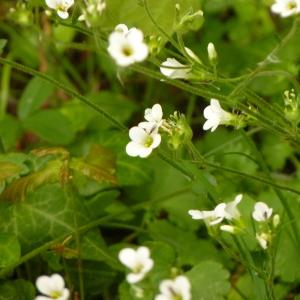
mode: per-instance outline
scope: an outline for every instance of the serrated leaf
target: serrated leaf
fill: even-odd
[[[54,86],[38,77],[34,77],[36,78],[31,79],[27,85],[22,95],[18,104],[18,115],[22,121],[23,120],[37,110],[48,98],[54,90]]]
[[[225,299],[225,297],[228,293],[230,289],[230,283],[228,279],[229,277],[229,272],[223,268],[222,264],[212,261],[203,261],[193,268],[193,269],[186,273],[186,275],[189,279],[191,283],[192,289],[192,298],[199,300],[220,300]]]

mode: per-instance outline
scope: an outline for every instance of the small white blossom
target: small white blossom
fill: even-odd
[[[256,238],[261,247],[265,250],[268,248],[269,244],[269,240],[270,238],[268,234],[264,233],[259,233],[261,234],[256,233]]]
[[[211,63],[215,64],[217,62],[218,56],[217,52],[213,43],[209,43],[207,47],[208,55],[208,57]]]
[[[137,248],[137,250],[131,249],[133,248],[128,248],[122,249],[119,253],[119,259],[123,265],[124,265],[129,268],[129,269],[133,272],[128,274],[126,278],[129,284],[134,284],[141,281],[145,276],[153,267],[154,263],[150,256],[150,250],[146,247],[142,246],[142,247]]]
[[[232,114],[227,112],[222,109],[218,100],[216,99],[211,99],[210,105],[205,108],[204,111],[204,116],[207,120],[204,125],[202,129],[207,130],[211,129],[212,133],[219,125],[224,124],[229,124],[229,123],[232,119]]]
[[[141,30],[134,28],[128,30],[127,26],[123,24],[119,24],[115,29],[109,36],[109,42],[108,51],[111,56],[119,66],[125,67],[137,62],[141,62],[147,58],[149,52],[148,47],[144,42],[144,38],[143,33]]]
[[[272,215],[273,209],[268,207],[268,206],[266,203],[262,202],[257,202],[254,207],[254,210],[252,214],[253,219],[257,221],[258,222],[266,222]]]
[[[203,220],[210,226],[216,225],[220,223],[225,219],[229,220],[238,219],[240,218],[240,213],[238,209],[237,210],[237,205],[239,204],[242,199],[243,196],[240,194],[235,197],[234,201],[233,201],[226,203],[221,203],[216,206],[214,210],[210,211],[189,210],[189,214],[191,215],[193,219],[199,220]]]
[[[160,69],[161,73],[167,77],[171,78],[172,79],[186,79],[188,78],[188,74],[191,70],[192,69],[188,66],[184,65],[179,62],[174,58],[167,58],[167,60],[162,63]]]
[[[48,7],[56,11],[59,17],[63,19],[67,19],[69,16],[68,10],[69,10],[72,5],[73,7],[74,1],[75,0],[45,0],[46,3]]]
[[[160,284],[160,294],[155,297],[155,300],[178,300],[176,299],[185,300],[191,300],[191,286],[189,281],[187,277],[181,275],[172,280],[168,279],[169,280],[163,280]]]
[[[271,11],[279,15],[284,18],[288,17],[292,15],[298,14],[300,11],[300,0],[276,0],[274,4],[271,7]]]
[[[45,296],[38,296],[34,299],[36,300],[65,300],[69,299],[70,294],[69,290],[65,287],[65,283],[63,277],[58,274],[54,274],[50,276],[41,276],[37,278],[36,283],[37,288],[39,292],[43,294]]]
[[[138,156],[142,158],[146,158],[151,154],[152,150],[158,147],[161,142],[161,135],[157,131],[157,126],[149,122],[142,122],[138,126],[132,127],[129,131],[129,136],[132,141],[127,144],[126,149],[127,154],[134,157]]]

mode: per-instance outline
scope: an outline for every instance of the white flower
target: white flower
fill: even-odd
[[[162,109],[160,104],[156,104],[151,107],[153,108],[147,108],[145,111],[144,116],[145,120],[146,120],[151,123],[155,124],[157,127],[157,128],[161,125],[162,121],[163,114]]]
[[[298,0],[276,0],[274,4],[271,7],[271,11],[277,14],[279,14],[284,18],[288,17],[292,15],[297,14],[300,12],[300,1]]]
[[[38,296],[34,299],[37,300],[65,300],[69,299],[70,294],[69,290],[65,287],[65,283],[63,278],[58,274],[54,274],[50,276],[41,276],[37,278],[36,283],[37,289],[38,289],[40,293],[44,294],[46,296]]]
[[[149,49],[148,51],[148,46],[144,43],[143,39],[144,39],[143,33],[141,30],[134,28],[128,30],[127,26],[123,24],[119,24],[115,29],[109,36],[109,41],[108,52],[118,65],[123,67],[128,66],[136,62],[140,62],[146,59],[148,55]]]
[[[214,64],[215,64],[218,58],[218,55],[216,51],[215,47],[213,43],[209,43],[207,47],[208,55],[208,57],[211,63],[212,62]]]
[[[122,249],[119,253],[119,259],[123,265],[124,265],[130,269],[131,269],[132,273],[129,273],[126,278],[127,280],[130,284],[134,284],[142,280],[145,276],[152,268],[154,264],[154,263],[150,256],[150,250],[146,247],[140,247],[136,249],[138,250],[131,249],[133,248],[128,248]]]
[[[258,222],[264,222],[268,220],[272,215],[273,209],[268,207],[268,206],[266,203],[262,202],[257,202],[254,207],[254,210],[252,214],[253,219],[254,219]]]
[[[261,247],[265,250],[268,248],[270,236],[268,234],[264,233],[259,233],[261,234],[256,233],[256,238]]]
[[[220,223],[225,219],[229,220],[238,219],[240,218],[240,213],[238,209],[237,210],[237,205],[239,204],[242,199],[243,196],[240,194],[235,197],[234,201],[233,201],[226,203],[221,203],[216,206],[214,210],[210,211],[189,210],[189,214],[191,215],[193,219],[199,220],[203,220],[210,226],[216,225]]]
[[[167,77],[171,78],[172,79],[186,79],[188,78],[188,74],[191,70],[192,69],[188,66],[184,65],[179,62],[174,58],[167,58],[167,60],[162,63],[160,69],[161,73]]]
[[[185,300],[191,300],[191,286],[189,281],[187,277],[180,275],[182,276],[178,276],[173,280],[167,279],[169,280],[163,280],[160,284],[160,294],[155,297],[155,300],[178,300],[176,299]]]
[[[218,100],[216,99],[211,99],[210,105],[205,108],[204,111],[204,116],[207,120],[204,125],[202,129],[207,130],[211,129],[212,133],[220,124],[228,124],[232,119],[232,114],[227,112],[222,109]]]
[[[127,154],[134,157],[138,156],[142,158],[146,158],[151,154],[152,150],[158,147],[161,142],[161,134],[157,133],[157,129],[156,125],[149,122],[142,122],[138,126],[132,127],[129,131],[129,136],[132,141],[127,144],[126,149]]]
[[[60,18],[65,19],[66,19],[70,16],[69,15],[68,11],[71,6],[73,6],[74,2],[74,0],[45,0],[48,7],[55,10]]]
[[[210,226],[218,224],[223,221],[224,218],[222,217],[217,216],[215,211],[214,210],[210,211],[191,210],[190,210],[188,212],[194,220],[203,220]]]

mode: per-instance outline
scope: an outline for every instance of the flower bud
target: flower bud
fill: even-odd
[[[210,42],[207,47],[208,55],[209,60],[212,65],[216,65],[218,61],[218,55],[216,50],[214,44]]]
[[[200,29],[204,22],[203,11],[199,10],[195,12],[194,13],[190,11],[181,17],[180,16],[180,6],[181,5],[177,4],[175,6],[176,10],[177,24],[178,22],[177,28],[180,30],[184,32],[191,31],[196,31]]]
[[[232,234],[238,233],[237,232],[237,228],[235,226],[229,225],[221,225],[220,228],[220,230],[231,233]]]
[[[277,228],[280,222],[280,217],[277,213],[275,216],[274,214],[273,221],[273,227],[276,228]]]
[[[160,52],[162,44],[162,38],[160,36],[156,36],[152,35],[153,36],[150,36],[147,42],[149,50],[149,51],[152,55],[156,55]]]
[[[184,115],[179,113],[175,111],[166,122],[163,129],[168,133],[169,137],[168,142],[172,147],[173,149],[177,149],[182,145],[187,143],[192,140],[193,133]]]

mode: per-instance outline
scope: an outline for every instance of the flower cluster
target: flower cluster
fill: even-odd
[[[226,219],[230,224],[222,224],[220,227],[221,230],[226,231],[233,233],[237,230],[236,226],[231,225],[231,223],[240,219],[240,213],[237,206],[241,201],[243,196],[240,194],[235,197],[233,201],[226,203],[221,203],[217,205],[214,209],[210,211],[190,210],[188,212],[194,220],[203,220],[208,227],[220,224]]]
[[[271,11],[279,15],[284,18],[289,17],[293,15],[299,14],[300,10],[300,0],[276,0],[274,4],[271,7]]]
[[[106,7],[106,2],[103,0],[87,0],[86,3],[86,7],[82,10],[82,14],[79,16],[78,20],[81,21],[85,21],[86,25],[89,27],[90,27],[97,23],[99,16],[101,16]]]
[[[126,248],[122,249],[119,253],[119,259],[122,264],[127,267],[131,271],[126,277],[127,282],[131,285],[132,289],[137,297],[143,297],[144,293],[144,286],[138,285],[137,284],[144,280],[147,275],[152,269],[154,265],[154,262],[151,257],[149,248],[142,246],[135,250],[131,248]],[[187,300],[191,300],[191,286],[189,281],[187,277],[181,275],[172,279],[168,279],[162,280],[159,286],[159,294],[155,296],[155,300],[172,300],[176,299]]]
[[[36,283],[37,288],[39,292],[43,294],[43,296],[38,296],[34,299],[36,300],[65,300],[69,299],[70,295],[69,289],[65,288],[65,284],[64,280],[61,275],[57,274],[54,274],[50,276],[41,276],[37,278]]]
[[[74,5],[74,0],[45,0],[48,7],[56,11],[58,16],[63,19],[67,19],[69,16],[68,10]]]
[[[199,220],[204,220],[205,223],[209,230],[212,235],[216,234],[218,228],[223,231],[226,231],[233,234],[238,233],[243,231],[244,227],[241,219],[241,215],[237,207],[237,205],[241,202],[242,198],[242,194],[238,194],[234,200],[228,203],[221,203],[217,205],[214,209],[210,211],[190,210],[188,212],[192,219]],[[272,215],[273,209],[268,207],[266,203],[262,202],[258,202],[254,204],[254,209],[252,213],[252,217],[258,224],[258,229],[256,230],[255,237],[261,247],[266,250],[272,241],[274,237],[274,231],[278,225],[280,220],[279,215],[275,215],[272,220],[271,225],[270,222]],[[228,224],[221,224],[225,219]],[[216,225],[220,225],[217,228]]]
[[[108,51],[112,58],[115,60],[116,64],[122,67],[125,67],[137,62],[141,62],[147,58],[149,52],[148,47],[144,42],[144,36],[142,31],[136,28],[129,29],[125,24],[120,24],[115,27],[114,31],[110,34],[109,38],[109,42]]]
[[[267,203],[261,202],[257,202],[254,207],[252,214],[253,219],[259,224],[256,234],[256,238],[261,247],[265,250],[268,248],[272,241],[273,240],[274,232],[280,221],[279,215],[274,215],[273,219],[272,220],[272,224],[270,224],[271,216],[272,218],[273,209],[268,207]]]

